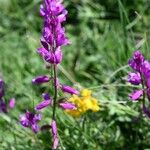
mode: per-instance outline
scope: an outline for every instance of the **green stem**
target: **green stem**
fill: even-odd
[[[55,120],[56,113],[56,109],[57,95],[58,91],[57,90],[57,67],[58,66],[54,65],[54,71],[53,69],[54,73],[54,97],[53,110],[53,118],[52,116],[53,120]]]

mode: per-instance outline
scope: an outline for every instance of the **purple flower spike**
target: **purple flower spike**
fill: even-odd
[[[59,103],[59,106],[64,109],[67,109],[72,110],[76,109],[76,108],[75,104],[74,104],[67,102],[62,102],[64,103]]]
[[[137,71],[140,71],[141,69],[141,67],[144,61],[144,57],[138,49],[137,51],[135,51],[132,58],[130,59],[128,63],[131,68]]]
[[[1,78],[0,81],[0,100],[4,95],[4,82]]]
[[[52,120],[51,126],[53,139],[53,150],[56,150],[58,146],[59,141],[58,137],[57,128],[56,121],[54,120]]]
[[[146,115],[146,116],[150,118],[150,110],[145,106],[143,106],[143,111]]]
[[[15,105],[15,98],[11,98],[9,102],[9,108],[13,109]]]
[[[62,85],[61,88],[62,91],[67,93],[72,94],[78,95],[79,93],[80,92],[75,89],[71,87],[66,85]]]
[[[33,85],[34,84],[39,84],[46,83],[50,81],[50,78],[47,76],[39,76],[35,78],[32,80]]]
[[[134,101],[140,100],[139,99],[143,94],[143,90],[137,90],[135,91],[131,94],[128,96]]]
[[[129,82],[134,85],[139,85],[141,82],[141,77],[139,73],[129,73],[128,76],[128,82]]]

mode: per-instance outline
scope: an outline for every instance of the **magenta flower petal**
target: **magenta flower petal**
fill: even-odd
[[[76,109],[76,108],[75,104],[74,104],[67,102],[62,102],[64,103],[59,103],[59,106],[64,109],[67,109],[72,110]]]
[[[61,47],[58,47],[55,52],[55,64],[57,64],[61,63],[62,59],[62,52],[60,48]]]
[[[139,99],[143,94],[143,90],[137,90],[135,91],[131,94],[128,96],[134,101],[140,100]]]
[[[9,102],[9,108],[13,109],[15,105],[15,98],[11,98]]]
[[[54,121],[53,119],[51,125],[52,131],[52,135],[55,136],[57,135],[57,127],[55,119]]]
[[[32,83],[35,84],[40,84],[45,83],[50,81],[50,78],[47,76],[38,76],[32,80]]]
[[[32,124],[31,127],[33,132],[35,133],[39,132],[40,129],[38,125],[35,123],[36,124]]]
[[[59,140],[57,136],[56,136],[53,141],[53,145],[52,149],[55,150],[57,149],[59,142]]]
[[[141,77],[139,73],[129,73],[128,76],[128,82],[129,82],[134,85],[139,85],[141,82]]]
[[[144,57],[139,50],[138,50],[134,52],[133,56],[129,61],[128,63],[131,68],[137,71],[140,71],[143,63],[144,61]]]
[[[66,85],[62,85],[61,88],[62,91],[67,93],[72,94],[78,95],[79,93],[80,92],[75,89],[71,87]]]
[[[30,123],[28,119],[27,119],[25,115],[22,115],[20,118],[20,124],[25,127],[29,127]]]
[[[36,110],[40,110],[50,105],[51,105],[52,101],[50,100],[45,100],[43,101],[36,106],[35,108]]]

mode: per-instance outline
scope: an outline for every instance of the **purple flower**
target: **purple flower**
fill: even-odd
[[[53,150],[56,150],[59,142],[58,136],[57,129],[56,121],[54,120],[52,120],[51,126],[53,139]]]
[[[6,104],[4,100],[0,100],[0,111],[4,112],[2,113],[7,113],[7,108]]]
[[[76,109],[76,108],[75,104],[74,104],[67,102],[61,102],[63,103],[59,103],[59,105],[61,108],[66,109],[72,110]]]
[[[129,82],[134,85],[139,85],[141,82],[141,77],[139,73],[129,73],[128,76],[128,82]]]
[[[59,46],[54,53],[52,52],[50,52],[45,55],[44,56],[45,61],[50,63],[53,64],[57,64],[61,63],[62,59],[62,52]]]
[[[130,59],[128,63],[131,68],[137,71],[140,71],[141,69],[141,67],[144,61],[144,57],[138,49],[137,51],[135,51],[132,58]]]
[[[11,98],[9,102],[9,108],[13,109],[15,105],[15,98]]]
[[[37,123],[41,120],[41,115],[39,114],[35,114],[28,111],[27,110],[24,116],[23,114],[20,118],[20,124],[24,127],[30,127],[34,133],[37,133],[39,131],[39,127]]]
[[[4,95],[4,82],[1,78],[0,81],[0,100]]]
[[[79,93],[80,92],[75,89],[71,87],[66,85],[62,85],[61,88],[62,91],[67,93],[72,94],[78,95]]]
[[[39,84],[46,83],[50,81],[50,78],[47,76],[38,76],[32,80],[32,83],[35,84]]]
[[[128,96],[134,101],[140,100],[139,99],[143,94],[143,90],[136,90],[131,94]]]
[[[52,105],[52,100],[48,93],[43,93],[42,95],[44,99],[44,100],[35,107],[35,110],[40,110],[50,105]]]
[[[143,106],[143,111],[146,115],[146,116],[150,118],[150,110],[145,106]]]

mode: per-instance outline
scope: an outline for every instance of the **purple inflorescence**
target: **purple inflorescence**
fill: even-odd
[[[41,39],[40,38],[41,43],[41,47],[37,49],[37,53],[42,57],[47,66],[49,65],[52,73],[50,77],[44,75],[38,76],[32,80],[32,84],[52,83],[53,85],[54,94],[53,98],[48,95],[48,93],[44,93],[43,96],[43,101],[36,105],[35,107],[35,111],[39,111],[49,106],[53,106],[53,113],[51,127],[52,127],[53,143],[53,149],[57,149],[57,148],[59,141],[57,131],[55,113],[56,109],[56,105],[64,109],[76,109],[76,106],[66,101],[62,103],[57,102],[57,98],[58,92],[56,91],[60,90],[65,93],[74,94],[79,94],[79,91],[69,86],[61,84],[57,76],[58,67],[57,66],[62,62],[63,56],[62,50],[62,46],[70,44],[70,43],[65,33],[65,28],[61,25],[66,21],[66,17],[68,13],[64,6],[62,2],[62,0],[43,0],[43,4],[40,7],[40,15],[44,18],[44,22]],[[33,121],[34,119],[35,114],[27,111],[25,115],[21,117],[20,122],[24,127],[31,127],[34,132],[38,132],[39,128],[38,130],[37,122]],[[30,120],[28,116],[32,116]]]
[[[132,99],[130,100],[136,101],[140,100],[142,97],[142,102],[143,106],[142,107],[143,111],[146,115],[146,116],[150,117],[150,112],[146,106],[145,105],[145,99],[146,95],[147,97],[150,101],[150,62],[146,60],[145,59],[141,52],[139,50],[135,51],[132,57],[129,61],[128,63],[131,68],[132,68],[134,72],[128,74],[128,82],[129,82],[133,85],[141,85],[142,87],[141,89],[135,90],[128,96]]]

